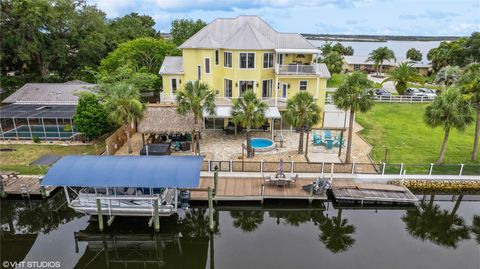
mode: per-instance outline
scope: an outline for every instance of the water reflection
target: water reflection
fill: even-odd
[[[478,245],[479,243],[480,245],[480,215],[474,215],[473,217],[471,229],[472,235],[474,235]]]
[[[331,218],[325,217],[319,226],[321,232],[319,238],[331,252],[336,253],[343,252],[349,249],[355,242],[353,235],[355,232],[355,228],[353,225],[349,224],[347,219],[342,219],[342,209],[339,209],[337,215]]]
[[[252,232],[254,231],[263,223],[264,213],[263,211],[253,210],[239,210],[237,211],[231,211],[230,214],[233,220],[233,226],[240,229],[245,232]]]
[[[429,202],[422,201],[420,204],[413,209],[409,210],[402,216],[402,220],[405,222],[407,231],[414,237],[423,241],[428,240],[438,245],[455,249],[460,241],[470,238],[469,233],[469,229],[465,223],[464,219],[458,215],[456,213],[462,200],[463,199],[459,197],[452,211],[445,210],[440,209],[440,205],[434,204],[434,195],[432,195]]]

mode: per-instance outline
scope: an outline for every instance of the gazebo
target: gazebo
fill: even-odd
[[[171,134],[176,133],[190,133],[194,130],[201,130],[201,121],[195,127],[195,122],[193,113],[187,113],[187,115],[181,115],[177,113],[176,108],[177,107],[156,105],[149,105],[141,122],[138,124],[137,131],[142,134],[142,142],[145,146],[145,135]]]

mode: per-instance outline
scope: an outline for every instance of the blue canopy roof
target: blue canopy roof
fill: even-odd
[[[203,156],[65,156],[54,165],[48,172],[42,181],[42,185],[55,186],[98,187],[174,187],[183,188],[198,187]]]

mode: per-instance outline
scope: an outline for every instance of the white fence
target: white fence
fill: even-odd
[[[388,103],[425,103],[432,102],[434,98],[423,96],[422,96],[400,95],[393,95],[389,96],[374,96],[373,100],[377,102]],[[332,97],[332,95],[328,95],[326,99],[326,103],[328,104],[332,104],[334,103]]]

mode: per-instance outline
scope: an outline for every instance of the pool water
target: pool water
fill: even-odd
[[[273,141],[269,139],[261,138],[252,138],[251,140],[251,144],[253,148],[265,148],[269,147],[273,145]]]

